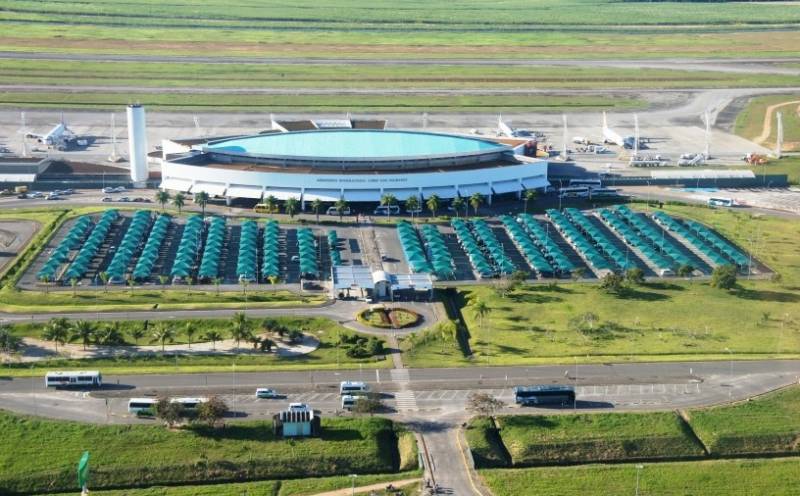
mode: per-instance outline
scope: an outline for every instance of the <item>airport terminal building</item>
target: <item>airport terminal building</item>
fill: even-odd
[[[378,129],[330,128],[293,129],[289,128],[262,134],[215,139],[198,143],[184,143],[181,147],[164,143],[161,189],[191,193],[204,191],[211,196],[231,200],[241,198],[256,200],[272,196],[280,200],[294,198],[304,203],[316,200],[335,202],[342,198],[348,202],[378,202],[383,195],[390,194],[402,202],[413,195],[425,199],[435,194],[443,200],[481,193],[489,203],[494,195],[518,194],[527,189],[539,189],[547,186],[547,161],[522,155],[521,149],[489,139],[440,133]]]

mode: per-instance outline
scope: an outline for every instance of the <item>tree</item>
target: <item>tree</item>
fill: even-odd
[[[387,193],[381,196],[380,201],[380,205],[386,207],[386,216],[389,217],[390,213],[391,207],[397,204],[397,198],[393,194]]]
[[[426,206],[431,213],[431,217],[436,217],[438,209],[440,208],[440,200],[439,196],[435,194],[431,194],[426,201]]]
[[[49,284],[51,280],[50,276],[49,275],[45,275],[43,276],[42,276],[41,280],[44,284],[44,293],[46,296],[49,292]]]
[[[737,283],[737,268],[733,265],[724,265],[715,267],[712,273],[711,281],[710,283],[711,287],[727,290],[733,289]]]
[[[299,202],[297,198],[291,197],[285,201],[284,206],[284,212],[288,215],[293,219],[294,215],[298,212],[299,208]]]
[[[680,277],[689,277],[693,274],[694,270],[694,269],[691,265],[687,264],[683,264],[678,267],[677,271],[677,275]]]
[[[220,277],[215,277],[212,279],[212,283],[213,283],[215,287],[216,293],[218,296],[220,293],[220,287],[222,280]]]
[[[128,286],[130,290],[130,295],[133,296],[134,294],[134,290],[136,282],[129,274],[126,279],[126,283]]]
[[[527,214],[528,210],[528,206],[529,202],[532,202],[536,200],[539,194],[533,189],[526,189],[522,196],[524,201],[524,210]]]
[[[77,278],[74,277],[69,280],[69,283],[72,288],[73,293],[73,297],[76,297],[76,290],[79,281],[78,278]]]
[[[583,278],[587,270],[583,267],[577,267],[571,271],[571,276],[574,281],[577,281]]]
[[[78,320],[71,326],[71,334],[70,341],[79,340],[83,343],[83,349],[86,350],[86,346],[91,343],[95,335],[95,327],[91,322],[84,320]]]
[[[373,414],[382,410],[384,406],[380,399],[367,396],[360,396],[355,402],[352,409],[353,413],[360,414]]]
[[[252,329],[250,321],[243,312],[237,312],[232,316],[230,330],[231,338],[235,340],[237,349],[239,348],[240,342],[242,340],[247,340],[252,334]]]
[[[348,205],[346,200],[342,197],[334,204],[334,206],[340,218],[340,223],[343,219],[343,216],[345,211],[348,209]]]
[[[165,343],[168,342],[173,343],[175,336],[175,331],[168,323],[164,322],[159,322],[155,327],[152,334],[153,341],[160,342],[162,348],[162,352],[165,351]]]
[[[491,395],[485,393],[473,392],[467,397],[467,409],[480,415],[491,416],[498,410],[504,407],[505,403]]]
[[[185,195],[182,193],[178,192],[176,194],[172,200],[173,205],[177,208],[179,213],[181,213],[181,211],[185,204]]]
[[[319,223],[319,221],[320,211],[323,205],[323,201],[319,198],[315,198],[311,203],[311,207],[315,214],[317,223]]]
[[[120,323],[118,320],[107,324],[95,332],[96,343],[108,346],[112,346],[121,345],[125,342]]]
[[[22,343],[22,339],[16,335],[12,334],[11,330],[8,326],[2,325],[0,328],[0,351],[7,353],[11,353],[17,351],[21,347]]]
[[[483,204],[484,198],[482,194],[477,192],[470,196],[469,201],[470,206],[473,208],[473,214],[477,216],[478,212],[478,208]]]
[[[209,196],[207,192],[203,191],[198,191],[194,196],[194,202],[201,207],[202,215],[205,218],[205,210],[207,205],[209,201]]]
[[[63,345],[67,340],[70,327],[66,318],[60,317],[52,318],[45,327],[43,334],[44,339],[54,342],[56,354],[58,351],[58,347],[59,343]]]
[[[168,192],[163,190],[156,191],[155,198],[156,202],[160,205],[163,213],[165,206],[169,202],[171,198]]]
[[[417,210],[419,210],[419,198],[415,196],[411,196],[406,199],[405,204],[405,209],[411,213],[412,219],[413,223],[414,216]]]
[[[273,213],[276,209],[278,200],[277,199],[274,195],[270,195],[264,200],[264,204],[266,208],[269,213]]]
[[[99,276],[104,286],[104,292],[108,292],[108,284],[110,279],[110,275],[106,272],[104,271],[99,273]]]
[[[144,337],[146,333],[144,329],[140,327],[136,327],[132,329],[129,332],[130,337],[134,340],[135,344],[138,345],[140,340]]]
[[[229,411],[227,404],[218,396],[211,396],[206,402],[202,402],[198,405],[197,412],[197,416],[198,420],[206,422],[211,428],[215,427],[220,420],[226,416]]]
[[[216,351],[216,342],[220,341],[224,338],[219,331],[213,330],[209,330],[204,334],[204,339],[212,342],[212,349]]]
[[[492,310],[483,300],[476,298],[471,305],[472,309],[473,315],[479,319],[480,326],[483,331],[484,328],[484,319],[490,315]]]
[[[166,285],[169,280],[169,276],[161,274],[158,277],[159,282],[162,288],[162,291],[164,291]]]
[[[623,286],[624,278],[619,274],[612,272],[610,272],[603,276],[600,283],[599,288],[603,290],[607,293],[614,294],[619,294],[623,290]]]
[[[191,321],[187,321],[184,327],[184,333],[186,336],[189,343],[189,347],[191,350],[191,345],[193,344],[193,340],[195,335],[197,331],[197,327],[195,323]]]
[[[637,267],[633,267],[628,269],[625,273],[625,280],[630,284],[640,285],[645,282],[644,271]]]
[[[272,339],[266,338],[265,338],[261,340],[259,347],[261,352],[270,352],[275,345],[275,343]]]
[[[459,217],[460,213],[460,209],[464,208],[465,204],[465,202],[463,198],[459,196],[456,196],[456,197],[452,199],[451,204],[452,207],[455,212],[457,217]]]
[[[179,403],[170,401],[168,398],[161,398],[154,406],[154,413],[157,418],[165,422],[166,425],[171,428],[182,420],[185,415],[184,407]]]
[[[262,340],[260,336],[255,334],[251,334],[247,339],[247,341],[251,343],[253,346],[253,350],[258,350],[261,344]]]

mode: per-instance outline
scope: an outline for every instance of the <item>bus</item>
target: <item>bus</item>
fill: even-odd
[[[515,399],[515,403],[525,406],[538,405],[558,405],[565,406],[574,404],[576,400],[575,391],[572,386],[560,385],[536,385],[532,386],[518,386],[513,388]]]
[[[716,206],[731,207],[735,206],[734,200],[729,198],[710,198],[706,201],[708,206]]]
[[[194,410],[202,403],[208,402],[208,398],[202,397],[180,397],[176,398],[173,398],[169,401],[172,403],[179,403],[185,409],[190,410]]]
[[[579,187],[583,186],[592,189],[597,189],[602,187],[602,179],[593,179],[585,178],[583,179],[571,179],[569,183],[569,187]]]
[[[254,212],[257,213],[268,214],[273,212],[270,210],[268,205],[261,203],[254,205]]]
[[[374,215],[396,215],[400,214],[400,207],[397,205],[379,205],[374,211]]]
[[[98,371],[53,371],[46,373],[45,382],[46,387],[102,387],[102,374]]]
[[[568,186],[570,187],[565,187],[558,190],[560,198],[588,198],[590,193],[590,188],[586,186]]]
[[[150,412],[154,412],[155,406],[159,399],[153,398],[130,398],[128,404],[128,413],[137,413],[146,411]]]
[[[589,189],[589,198],[615,198],[620,197],[620,190],[612,188],[599,188],[595,189]]]
[[[340,395],[363,395],[369,393],[369,387],[366,383],[358,381],[342,381],[340,384]]]

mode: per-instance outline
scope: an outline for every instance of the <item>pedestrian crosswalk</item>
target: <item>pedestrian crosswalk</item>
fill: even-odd
[[[412,391],[400,391],[395,393],[395,397],[396,407],[398,411],[416,411],[418,408],[414,392]]]

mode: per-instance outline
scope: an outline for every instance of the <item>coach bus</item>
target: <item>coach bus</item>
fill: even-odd
[[[532,386],[518,386],[513,389],[515,399],[515,403],[525,406],[536,405],[560,405],[564,406],[574,404],[576,400],[575,391],[572,386],[560,385],[536,385]]]
[[[172,403],[178,403],[185,409],[190,410],[194,410],[202,403],[208,402],[208,398],[202,397],[181,397],[177,398],[173,398],[169,401]]]
[[[571,179],[569,183],[569,187],[587,187],[591,189],[597,189],[602,187],[602,179]]]
[[[590,188],[586,186],[568,186],[570,187],[565,187],[558,190],[559,197],[564,198],[588,198],[590,194]]]
[[[102,387],[102,374],[98,371],[52,371],[46,373],[45,382],[46,387]]]

